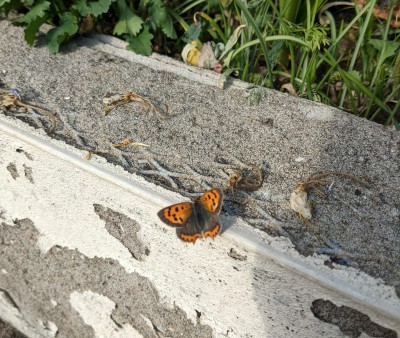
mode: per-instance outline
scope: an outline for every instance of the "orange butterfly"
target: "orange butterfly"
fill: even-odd
[[[184,202],[172,205],[161,210],[158,213],[159,218],[168,225],[177,227],[177,236],[184,241],[196,243],[194,242],[199,238],[205,237],[209,236],[213,238],[221,231],[221,223],[219,215],[222,207],[223,195],[222,190],[218,188],[213,188],[207,191],[200,197],[195,199],[193,203],[189,202]]]

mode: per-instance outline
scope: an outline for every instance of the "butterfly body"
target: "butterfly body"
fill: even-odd
[[[219,188],[214,188],[208,191],[207,191],[200,197],[196,199],[193,203],[189,202],[178,203],[160,210],[158,213],[159,218],[165,223],[169,225],[177,228],[177,234],[182,240],[195,243],[198,238],[206,237],[208,236],[213,238],[221,231],[221,223],[219,215],[222,206],[223,194]]]

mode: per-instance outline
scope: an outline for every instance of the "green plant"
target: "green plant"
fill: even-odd
[[[40,27],[47,22],[55,26],[47,34],[48,47],[51,53],[57,53],[61,44],[72,37],[81,32],[85,32],[87,28],[82,29],[84,23],[91,22],[89,29],[94,28],[96,24],[108,20],[107,13],[112,13],[114,19],[112,32],[128,41],[128,48],[140,54],[149,55],[152,51],[152,42],[154,37],[171,39],[175,40],[177,36],[170,11],[164,4],[163,0],[143,0],[139,1],[125,0],[100,0],[96,1],[76,0],[69,6],[65,0],[50,1],[42,0],[0,0],[0,9],[6,12],[17,10],[27,13],[14,21],[14,23],[25,27],[25,39],[29,45],[33,45]]]
[[[327,74],[336,74],[337,76],[331,78],[327,75],[321,78],[316,88],[324,97],[326,103],[346,109],[372,120],[376,120],[382,123],[398,125],[398,121],[400,112],[399,108],[398,95],[400,87],[396,79],[396,59],[400,49],[399,32],[390,28],[390,21],[378,24],[374,22],[373,13],[376,1],[372,0],[360,10],[355,6],[356,16],[346,25],[341,23],[338,30],[334,32],[331,45],[321,53],[317,66],[317,70],[326,69]],[[347,39],[357,23],[356,38],[351,42],[354,47],[350,50],[340,50],[339,45]],[[393,15],[394,1],[390,7],[389,16]],[[328,12],[329,19],[332,25],[333,16]],[[332,101],[332,97],[336,97],[338,101]],[[334,90],[334,95],[328,95]]]
[[[400,31],[390,27],[390,20],[382,23],[375,22],[373,15],[376,1],[372,0],[360,9],[351,2],[332,2],[328,3],[324,0],[308,0],[304,1],[280,0],[277,8],[274,2],[253,0],[246,3],[242,0],[233,0],[223,7],[221,1],[221,15],[219,30],[215,29],[218,21],[204,16],[210,23],[209,30],[214,30],[224,43],[235,27],[228,29],[229,22],[236,22],[233,26],[246,25],[240,38],[240,43],[227,54],[223,64],[226,70],[239,68],[239,77],[244,80],[271,87],[279,88],[283,84],[290,82],[300,96],[305,96],[309,99],[319,101],[351,111],[355,114],[384,123],[397,125],[400,113],[398,100],[400,84],[399,74],[400,60],[399,54],[400,46]],[[348,14],[354,12],[353,18],[346,23],[342,20],[335,20],[335,16],[327,10],[332,7],[342,6]],[[391,4],[388,16],[392,16],[395,6],[394,0]],[[347,42],[351,48],[343,49]],[[226,35],[221,38],[221,32]]]

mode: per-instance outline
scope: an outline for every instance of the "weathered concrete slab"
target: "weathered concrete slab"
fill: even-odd
[[[0,262],[6,272],[0,276],[0,286],[13,299],[28,327],[39,335],[69,335],[73,330],[89,336],[103,332],[138,332],[144,336],[168,335],[205,336],[306,336],[311,337],[365,334],[395,336],[399,326],[400,249],[399,242],[400,177],[399,168],[400,136],[395,132],[333,109],[271,91],[249,91],[242,82],[235,82],[223,91],[209,84],[217,83],[217,76],[186,67],[174,68],[174,62],[162,63],[135,56],[124,50],[86,38],[67,46],[58,56],[51,56],[43,45],[31,50],[22,40],[22,31],[3,20],[0,24],[0,67],[2,88],[18,88],[25,99],[57,113],[55,131],[51,132],[51,119],[31,112],[3,110],[1,142],[1,183],[5,190],[0,199],[3,220]],[[227,193],[222,222],[230,228],[217,241],[196,243],[195,247],[179,242],[172,231],[157,221],[156,212],[178,197],[165,191],[126,172],[136,173],[150,181],[187,195],[215,185],[223,187]],[[342,176],[334,177],[333,195],[324,199],[315,194],[313,223],[302,222],[289,208],[289,196],[297,183],[320,171],[346,172],[368,183],[367,188]],[[109,94],[130,91],[147,96],[158,106],[169,105],[168,115],[145,110],[136,103],[118,107],[104,117],[102,99]],[[256,192],[230,191],[228,171],[253,165],[263,167],[265,178],[262,187]],[[15,117],[50,133],[50,137],[74,145],[80,151],[53,140],[57,146],[67,149],[65,155],[48,146],[49,140],[32,131],[25,135],[8,126]],[[83,166],[82,156],[88,149],[99,152],[88,164],[104,167],[105,172]],[[145,143],[151,147],[110,148],[126,138]],[[144,188],[125,188],[111,178],[107,171],[116,172],[130,186],[132,180]],[[109,318],[102,327],[88,311],[94,307],[101,318]],[[246,261],[235,260],[228,254],[231,248],[248,257]],[[259,231],[244,230],[243,241],[239,236],[238,224],[247,229],[246,222]],[[39,145],[29,139],[29,133],[47,140]],[[110,288],[97,285],[107,280],[106,275],[113,279]],[[127,303],[139,304],[132,310],[120,309]],[[268,260],[268,255],[285,266],[281,267]],[[9,314],[16,306],[6,302]],[[253,99],[256,93],[261,95],[257,105]],[[173,313],[170,307],[173,301],[177,305]],[[131,284],[130,300],[125,299]],[[25,128],[15,121],[18,131]],[[49,291],[54,297],[44,300]],[[350,317],[351,325],[342,324]],[[326,288],[337,284],[337,290]]]
[[[3,122],[0,136],[1,186],[6,188],[0,199],[2,209],[0,275],[2,313],[12,317],[12,324],[29,336],[63,337],[80,336],[135,336],[132,332],[138,332],[145,337],[157,337],[158,333],[166,336],[205,337],[227,335],[231,337],[287,336],[330,337],[341,336],[341,332],[382,332],[393,338],[397,327],[396,316],[373,308],[358,298],[321,286],[308,276],[278,265],[261,254],[245,248],[232,240],[236,236],[227,234],[238,225],[233,224],[226,234],[214,241],[200,241],[195,246],[177,241],[174,232],[159,224],[156,215],[162,201],[154,203],[145,198],[148,190],[152,188],[154,197],[161,193],[160,189],[134,176],[131,183],[117,180],[128,176],[123,170],[96,158],[91,164],[78,157],[83,153],[59,142],[55,147],[48,143],[23,133],[24,126],[20,124],[19,139]],[[103,167],[109,170],[108,180],[85,167],[76,165],[80,161],[86,165]],[[132,232],[132,243],[128,244],[121,239],[126,232]],[[30,167],[33,181],[25,176],[25,167]],[[10,174],[6,164],[13,162],[15,170]],[[364,275],[360,281],[368,281],[368,277]]]

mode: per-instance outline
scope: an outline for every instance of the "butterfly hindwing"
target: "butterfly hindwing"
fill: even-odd
[[[203,237],[202,230],[203,226],[201,220],[199,223],[199,220],[194,211],[185,225],[185,226],[177,229],[177,233],[178,237],[184,241],[189,242],[195,243],[196,240]]]
[[[220,212],[222,205],[223,197],[223,193],[221,189],[217,188],[212,188],[204,193],[200,198],[199,200],[200,202],[208,212],[215,214],[217,214]]]
[[[209,236],[209,237],[213,238],[217,235],[218,235],[221,230],[221,222],[220,218],[218,214],[210,214],[210,216],[207,222],[205,222],[203,232],[205,237]]]
[[[198,199],[194,201],[193,208],[193,212],[188,221],[183,228],[177,229],[178,237],[185,241],[194,243],[199,238],[206,237],[208,236],[213,238],[220,232],[221,228],[221,224],[220,219],[218,214],[215,214],[208,211],[205,205]]]
[[[184,202],[182,203],[175,204],[160,210],[157,214],[162,221],[167,224],[171,226],[180,227],[184,226],[189,219],[193,212],[193,203],[189,202]]]

